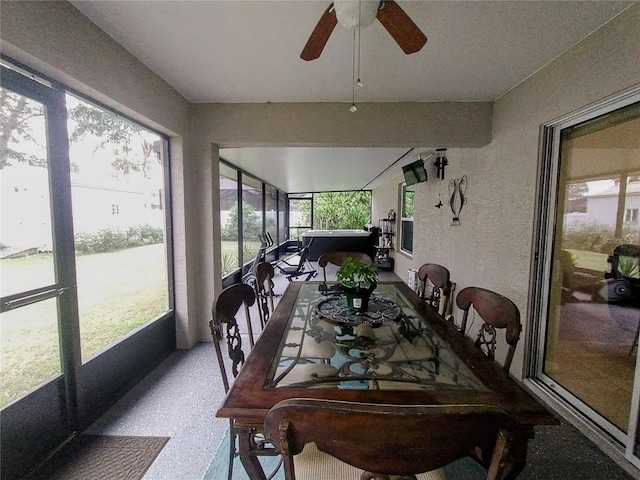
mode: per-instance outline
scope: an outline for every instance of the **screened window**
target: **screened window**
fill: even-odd
[[[71,166],[72,207],[75,242],[82,355],[84,360],[131,331],[168,310],[168,289],[167,254],[165,236],[165,164],[163,154],[163,140],[160,135],[83,99],[68,94],[66,98],[69,115],[69,154]]]
[[[289,205],[289,239],[293,240],[302,241],[302,234],[312,228],[312,210],[313,198],[312,194],[291,194],[288,199]]]
[[[246,263],[257,256],[261,244],[259,236],[264,232],[263,223],[263,197],[262,182],[254,178],[247,175],[242,175],[242,230],[243,234],[242,239],[243,257],[243,262]]]
[[[371,219],[371,191],[350,191],[348,192],[335,192],[313,193],[313,228],[325,230],[344,229],[363,229],[366,224],[370,223]]]
[[[408,186],[404,183],[401,188],[401,221],[400,244],[401,251],[411,254],[413,253],[413,248],[414,204],[415,192],[412,186]]]
[[[220,167],[220,213],[221,231],[222,273],[223,276],[239,268],[240,264],[239,237],[239,214],[238,191],[238,171],[221,162]]]
[[[280,244],[284,242],[287,238],[286,231],[287,233],[286,210],[286,206],[287,200],[286,195],[283,191],[278,191],[278,212],[277,216],[278,220],[278,235],[277,240],[274,236],[274,240]]]
[[[272,237],[275,242],[277,240],[278,204],[278,192],[276,188],[270,185],[265,184],[265,232],[268,232]]]

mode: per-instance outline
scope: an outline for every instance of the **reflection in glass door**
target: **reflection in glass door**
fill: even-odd
[[[548,288],[547,320],[543,342],[544,351],[540,377],[559,395],[598,424],[623,445],[636,431],[631,399],[637,386],[636,364],[640,321],[640,103],[632,103],[619,109],[560,128],[556,146],[558,154],[556,218]]]

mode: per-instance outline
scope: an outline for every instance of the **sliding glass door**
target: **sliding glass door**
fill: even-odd
[[[538,377],[564,401],[580,411],[627,449],[630,458],[637,442],[638,402],[640,379],[637,365],[640,318],[640,105],[637,94],[560,122],[546,131],[550,155],[546,198],[549,223],[541,243],[548,256],[541,275],[545,297],[539,314],[544,318],[538,360]]]

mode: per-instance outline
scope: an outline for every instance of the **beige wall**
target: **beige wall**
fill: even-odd
[[[435,103],[360,103],[356,114],[350,112],[345,103],[272,103],[250,104],[197,104],[193,106],[193,121],[199,137],[223,147],[254,146],[324,146],[436,147],[444,143],[461,147],[480,147],[489,143],[491,136],[492,103],[484,102],[439,102]]]

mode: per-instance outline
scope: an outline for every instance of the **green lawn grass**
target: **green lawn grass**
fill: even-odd
[[[163,243],[107,253],[78,256],[76,260],[80,322],[81,347],[83,362],[129,332],[164,312],[167,308],[167,281],[165,249]],[[56,302],[54,298],[4,313],[0,317],[0,407],[23,395],[33,388],[60,372]],[[5,284],[13,291],[20,285],[33,287],[47,285],[47,281],[33,286],[34,279],[43,279],[42,275],[48,272],[52,263],[50,254],[40,254],[29,257],[0,260],[0,267],[4,296]]]
[[[607,254],[592,251],[568,249],[567,251],[570,253],[575,263],[575,267],[590,270],[597,272],[608,272],[611,268],[610,264],[607,262],[608,256]]]

